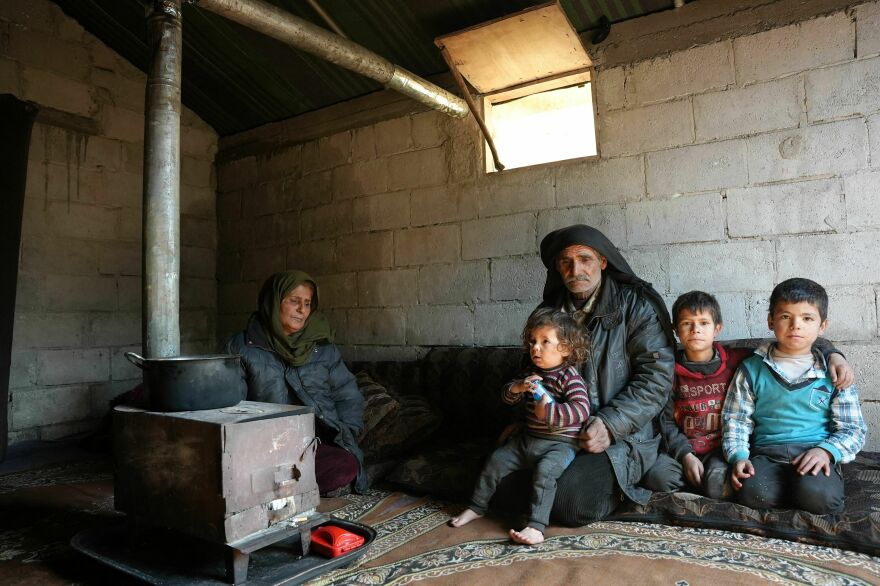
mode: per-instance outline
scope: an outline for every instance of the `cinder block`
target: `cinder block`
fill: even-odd
[[[378,156],[382,156],[395,154],[407,151],[413,149],[412,136],[412,126],[410,118],[407,116],[397,118],[381,122],[375,125],[375,143]]]
[[[181,156],[181,183],[199,187],[213,187],[213,165],[211,161],[185,156]]]
[[[446,182],[446,160],[444,148],[434,148],[395,155],[389,158],[389,190],[398,190],[438,185]]]
[[[880,110],[880,56],[869,59],[857,61],[808,72],[805,82],[808,118],[812,121],[826,120],[858,114],[869,114]]]
[[[332,309],[325,311],[322,308],[322,311],[326,316],[332,328],[335,332],[334,341],[336,345],[347,343],[348,330],[347,309]]]
[[[717,296],[714,292],[708,291],[715,296],[719,303],[721,311],[723,323],[723,330],[717,338],[721,340],[730,340],[750,337],[750,333],[748,317],[747,297],[740,293],[718,293]],[[672,302],[668,305],[671,309]]]
[[[276,246],[274,247],[250,249],[242,252],[242,278],[247,281],[263,281],[271,275],[285,269],[286,261],[286,246]]]
[[[0,20],[11,22],[31,30],[52,33],[60,17],[64,18],[56,5],[48,2],[35,2],[31,0],[6,0],[0,4]]]
[[[485,153],[484,142],[476,124],[470,117],[460,120],[446,120],[446,127],[451,135],[444,144],[443,148],[447,162],[448,174],[446,181],[450,184],[472,181],[482,177],[486,170],[486,157],[491,157],[490,153]]]
[[[330,203],[332,198],[333,180],[332,171],[323,171],[321,172],[311,173],[300,178],[293,180],[290,184],[286,183],[284,188],[286,209],[306,209]]]
[[[556,206],[563,207],[602,203],[615,203],[638,200],[645,194],[645,174],[643,156],[608,159],[593,158],[574,164],[564,164],[556,167]]]
[[[42,347],[82,347],[88,345],[90,338],[90,322],[88,313],[78,312],[50,312],[43,308],[39,310],[16,311],[13,334],[13,348],[23,351],[27,349]]]
[[[43,427],[62,422],[76,421],[88,418],[90,410],[90,393],[87,385],[67,385],[43,389],[22,390],[15,392],[11,406],[12,418],[17,429],[23,429],[39,426]]]
[[[856,375],[856,384],[862,404],[863,415],[867,415],[866,410],[866,402],[871,402],[876,407],[871,410],[874,416],[869,419],[869,440],[872,435],[876,438],[880,433],[880,406],[875,402],[880,401],[880,346],[876,342],[860,343],[844,343],[835,345],[843,352],[855,371]],[[875,450],[880,449],[880,441],[876,444]]]
[[[411,194],[411,225],[418,226],[448,222],[455,222],[477,218],[477,196],[476,189],[473,183],[447,185],[413,190]]]
[[[305,242],[289,246],[287,252],[287,260],[286,269],[295,269],[302,270],[313,276],[325,274],[331,270],[334,265],[336,245],[332,239],[312,242]]]
[[[107,105],[101,107],[100,116],[102,123],[103,135],[108,138],[136,142],[142,141],[144,137],[144,116],[142,112],[137,112],[123,108],[119,108]]]
[[[215,218],[217,214],[217,206],[218,194],[214,189],[206,187],[196,187],[195,186],[181,186],[181,213],[192,215]],[[140,197],[141,189],[135,190]],[[131,176],[134,174],[126,174],[125,175]],[[134,177],[140,177],[135,174]]]
[[[245,313],[225,314],[218,315],[218,322],[217,326],[218,336],[218,347],[222,349],[228,340],[233,336],[240,332],[245,328],[249,318],[254,309],[255,305],[251,310]]]
[[[121,171],[101,173],[101,185],[92,186],[82,180],[89,177],[89,170],[81,170],[78,174],[80,180],[79,191],[81,198],[88,189],[96,189],[92,194],[96,203],[122,206],[131,208],[142,207],[143,203],[143,175]],[[181,194],[187,190],[188,186],[181,186]]]
[[[462,303],[472,304],[489,299],[490,281],[490,274],[488,261],[479,261],[475,262],[424,266],[418,271],[418,302],[427,305],[436,305]]]
[[[302,165],[302,145],[292,145],[261,155],[257,155],[256,160],[262,176],[265,180],[282,177],[297,176],[301,173]]]
[[[94,349],[76,349],[36,350],[38,372],[36,381],[38,385],[56,385],[109,380],[110,373],[109,366],[109,354],[106,348],[98,348]]]
[[[687,144],[694,143],[694,126],[692,105],[690,98],[677,101],[647,106],[639,108],[609,112],[597,118],[599,151],[603,157],[610,157],[626,154],[637,154],[649,151]]]
[[[23,389],[31,387],[35,384],[37,373],[37,366],[36,355],[30,348],[20,352],[17,348],[14,348],[11,357],[9,385],[10,389]]]
[[[117,282],[115,277],[102,277],[67,275],[49,275],[43,275],[39,286],[41,290],[30,295],[22,295],[23,291],[19,287],[19,294],[16,299],[16,308],[31,309],[45,309],[51,307],[53,311],[113,311],[118,307],[117,298]]]
[[[547,270],[542,263],[538,254],[533,254],[520,258],[494,259],[491,263],[491,300],[496,301],[519,300],[530,300],[536,303],[541,297],[543,286],[546,280]]]
[[[340,237],[337,244],[337,265],[340,271],[356,271],[370,269],[390,268],[394,266],[395,250],[393,233],[389,231],[362,233]]]
[[[258,165],[254,156],[250,156],[239,159],[230,160],[217,164],[218,182],[217,190],[221,192],[227,192],[240,190],[259,182],[258,169]]]
[[[710,93],[694,96],[694,114],[697,142],[742,136],[769,131],[795,127],[799,125],[803,100],[801,96],[801,85],[799,77],[791,77],[767,83],[760,83],[741,88],[731,88],[724,91]]]
[[[721,142],[709,143],[650,153],[646,157],[647,192],[651,197],[665,195],[715,190],[745,185],[749,180],[746,143],[742,140],[730,140]]]
[[[119,310],[132,312],[137,311],[141,311],[142,285],[142,279],[139,277],[132,277],[120,276],[116,278],[117,298],[117,305]],[[105,311],[109,308],[105,307]]]
[[[601,115],[611,111],[621,109],[629,105],[627,101],[627,93],[632,100],[632,88],[627,88],[626,82],[627,70],[625,67],[617,67],[609,69],[602,69],[597,71],[595,76],[596,92],[597,112]]]
[[[829,297],[828,326],[825,335],[828,339],[854,341],[871,341],[875,339],[878,332],[877,309],[874,290],[873,286],[862,286],[858,287],[830,287],[826,289]]]
[[[243,191],[235,191],[231,192],[217,192],[217,212],[218,220],[236,220],[242,217],[242,200],[245,195]]]
[[[790,73],[812,69],[825,65],[851,59],[854,54],[855,35],[852,19],[843,11],[827,17],[823,17],[753,35],[736,38],[733,42],[737,83],[743,84],[755,81],[772,79]]]
[[[667,57],[662,57],[635,64],[629,73],[627,83],[633,85],[634,94],[632,103],[642,105],[659,102],[716,89],[722,89],[734,83],[734,73],[732,59],[732,49],[730,41],[723,41],[716,43],[697,47],[675,53]]]
[[[352,309],[348,311],[348,325],[346,337],[347,343],[354,344],[401,345],[407,343],[406,336],[406,317],[403,309],[398,308],[388,309],[368,308],[370,309]]]
[[[846,206],[846,222],[851,227],[880,227],[880,171],[876,171],[846,176],[844,180],[844,186]]]
[[[440,146],[445,142],[446,136],[441,126],[444,115],[434,110],[426,112],[415,114],[411,117],[412,129],[412,141],[414,146],[419,149],[430,148]]]
[[[320,307],[330,309],[353,307],[357,305],[358,299],[358,281],[356,273],[351,272],[349,273],[341,273],[326,275],[322,275],[318,282],[320,299]]]
[[[128,380],[121,380],[113,382],[89,385],[90,397],[90,417],[99,418],[109,415],[111,412],[111,402],[124,393],[132,389],[139,381],[136,377]]]
[[[15,61],[3,58],[0,58],[0,92],[5,93],[9,93],[17,96],[22,95],[21,82],[18,63]]]
[[[461,224],[462,238],[462,258],[466,260],[533,253],[537,250],[536,233],[536,217],[532,214],[520,214],[465,222]]]
[[[730,237],[766,236],[773,234],[794,234],[799,233],[841,231],[846,225],[845,203],[841,181],[837,179],[830,179],[727,190],[728,228]]]
[[[508,303],[480,304],[475,307],[475,343],[479,346],[520,346],[522,330],[528,317],[537,304],[510,302]]]
[[[480,217],[505,215],[554,207],[554,170],[550,168],[524,168],[502,173],[492,173],[485,176],[485,180],[479,184],[477,193],[478,211]]]
[[[720,193],[712,193],[701,195],[676,198],[670,200],[643,202],[628,204],[626,214],[630,245],[645,245],[723,240],[725,236],[723,208]]]
[[[256,218],[281,212],[287,209],[288,199],[284,191],[285,183],[283,179],[276,179],[271,181],[258,183],[246,191],[242,199],[242,217],[249,218]]]
[[[349,162],[351,154],[351,131],[346,131],[303,144],[302,154],[303,174],[315,171],[329,169]]]
[[[258,293],[263,281],[253,281],[224,284],[218,285],[218,309],[219,313],[236,314],[247,314],[253,311],[257,308],[258,300]],[[241,324],[238,329],[244,328],[244,324]]]
[[[21,77],[23,94],[21,97],[62,111],[89,117],[93,116],[98,106],[95,98],[94,89],[91,85],[45,71],[25,66],[21,67]]]
[[[121,167],[128,172],[143,174],[143,166],[144,156],[142,143],[127,143],[129,142],[119,143],[116,141],[110,141],[121,145]]]
[[[880,256],[876,253],[880,245],[880,232],[859,232],[855,233],[805,236],[781,239],[777,246],[778,281],[793,277],[804,277],[813,279],[824,286],[870,284],[875,283],[880,272]]]
[[[855,119],[754,136],[748,139],[748,161],[749,179],[751,184],[826,174],[838,174],[867,167],[868,157],[867,132],[864,121]]]
[[[37,70],[43,70],[83,82],[88,82],[91,67],[89,54],[86,48],[80,44],[73,43],[60,39],[57,35],[47,34],[14,26],[9,29],[8,43],[5,48],[8,56],[19,61],[27,66]]]
[[[373,126],[367,126],[352,130],[352,161],[354,162],[372,159],[376,158],[376,153],[375,134]]]
[[[180,303],[181,309],[209,309],[216,313],[217,304],[218,300],[217,295],[217,281],[214,279],[207,279],[183,277],[180,283]]]
[[[418,304],[418,269],[404,269],[402,270],[388,270],[360,272],[357,276],[357,297],[358,305],[362,307],[386,307],[412,305]]]
[[[664,294],[670,291],[670,264],[668,247],[659,247],[655,248],[639,248],[620,251],[638,277],[652,284],[657,291]]]
[[[856,32],[856,45],[858,52],[858,57],[860,58],[875,54],[880,53],[880,5],[875,2],[861,4],[855,8]]]
[[[185,246],[181,248],[180,264],[181,262],[181,274],[190,277],[198,277],[212,279],[216,277],[216,263],[217,257],[216,250],[212,248],[192,247]]]
[[[181,153],[199,158],[203,158],[210,161],[214,161],[218,148],[218,135],[211,129],[204,130],[187,126],[181,126]],[[299,165],[297,165],[297,170],[299,169]]]
[[[364,195],[387,192],[389,179],[388,174],[388,160],[383,158],[355,163],[338,167],[333,170],[333,198],[337,200],[348,199]]]
[[[410,194],[407,190],[402,192],[388,193],[356,199],[352,204],[353,230],[377,230],[408,227],[410,223]]]
[[[340,348],[344,358],[347,362],[364,361],[368,362],[385,361],[414,361],[423,357],[428,352],[429,348],[410,346],[347,346]]]
[[[862,398],[861,409],[862,413],[868,428],[868,432],[864,447],[863,449],[867,451],[876,451],[880,450],[880,424],[880,403],[873,401],[866,401]],[[860,397],[863,388],[858,380],[857,385],[860,391]]]
[[[91,322],[91,333],[94,346],[129,346],[139,344],[141,340],[141,314],[132,312],[115,312],[111,313],[98,313],[93,315]],[[67,382],[83,382],[79,380]],[[86,380],[99,380],[97,379],[82,379]]]
[[[303,240],[309,240],[329,238],[351,233],[352,229],[352,201],[345,201],[303,210],[300,217],[301,232]]]
[[[208,352],[213,353],[215,332],[214,321],[214,311],[199,309],[187,309],[180,312],[180,329],[181,353],[187,353],[202,354]]]
[[[540,212],[538,216],[537,235],[537,244],[551,231],[576,224],[585,224],[598,229],[604,234],[619,248],[627,247],[626,216],[624,206],[620,205],[601,205],[599,206],[588,206]],[[536,245],[530,252],[537,254],[538,246]]]
[[[403,266],[451,262],[459,261],[460,243],[459,226],[455,225],[440,226],[410,229],[396,232],[395,239],[395,266]]]
[[[193,246],[207,248],[216,248],[217,228],[216,222],[211,219],[182,215],[180,232],[181,234],[181,246]],[[131,218],[133,215],[125,210],[121,210],[121,214]],[[140,218],[138,218],[137,226],[140,226]]]
[[[127,143],[101,137],[81,134],[62,128],[37,123],[34,127],[29,150],[29,159],[33,162],[49,162],[58,163],[71,170],[74,176],[77,169],[88,168],[108,171],[121,169],[123,160],[123,151]]]
[[[693,290],[703,290],[714,294],[721,292],[770,291],[775,283],[775,256],[773,243],[768,241],[744,241],[676,246],[670,249],[669,258],[670,290],[678,293]]]
[[[96,241],[92,242],[76,239],[58,237],[48,238],[41,236],[37,237],[26,234],[22,240],[19,268],[21,272],[29,272],[33,274],[66,274],[94,276],[96,272],[96,259],[99,245],[114,246],[120,243],[114,242],[103,243]]]
[[[414,306],[407,311],[406,334],[406,343],[417,345],[436,345],[469,346],[474,344],[474,314],[471,308],[463,306],[455,305],[451,306]]]

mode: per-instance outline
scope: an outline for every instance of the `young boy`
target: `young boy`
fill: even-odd
[[[529,317],[523,331],[523,342],[535,367],[535,373],[508,385],[503,394],[503,400],[511,405],[526,399],[526,429],[494,451],[479,478],[471,498],[471,506],[448,522],[452,527],[459,527],[483,516],[499,481],[513,471],[529,468],[533,470],[533,490],[528,525],[522,530],[510,530],[509,535],[515,542],[530,545],[542,542],[556,492],[557,479],[572,461],[578,448],[577,437],[583,424],[589,417],[589,397],[585,383],[575,366],[586,358],[586,342],[579,327],[568,314],[552,308],[538,308]]]
[[[712,498],[720,499],[729,497],[731,492],[727,479],[728,467],[721,450],[721,412],[729,383],[742,360],[754,353],[750,348],[725,348],[715,340],[722,330],[723,322],[720,307],[715,297],[702,291],[691,291],[680,296],[672,306],[673,325],[682,348],[676,352],[675,378],[669,400],[659,419],[661,434],[666,453],[661,453],[656,463],[648,472],[642,482],[645,487],[658,492],[671,492],[684,488],[686,483],[693,489]],[[816,342],[816,348],[833,356],[830,360],[846,363],[829,343],[821,339]]]
[[[778,284],[771,293],[768,323],[777,340],[759,348],[740,365],[730,386],[722,411],[724,456],[733,467],[731,482],[739,503],[754,508],[772,508],[789,505],[817,514],[841,512],[844,504],[844,488],[839,464],[850,462],[864,445],[867,429],[861,412],[857,390],[853,385],[836,391],[828,374],[825,358],[811,349],[814,341],[826,330],[828,300],[825,289],[809,279],[793,278]]]

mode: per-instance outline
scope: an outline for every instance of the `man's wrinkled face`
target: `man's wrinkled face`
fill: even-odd
[[[590,296],[601,283],[601,271],[607,267],[607,260],[595,250],[587,246],[579,245],[571,245],[562,250],[557,257],[557,268],[568,291],[579,297]]]

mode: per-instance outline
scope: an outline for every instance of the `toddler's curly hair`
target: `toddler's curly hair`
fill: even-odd
[[[553,327],[561,346],[570,353],[566,360],[566,364],[577,365],[585,361],[588,353],[588,345],[586,337],[583,331],[569,314],[554,308],[538,308],[529,316],[522,332],[522,340],[523,348],[528,352],[530,345],[531,332],[538,327],[547,326]]]

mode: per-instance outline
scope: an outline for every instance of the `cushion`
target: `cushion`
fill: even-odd
[[[608,520],[649,522],[727,530],[864,552],[875,556],[880,555],[880,453],[861,452],[854,462],[842,466],[846,500],[844,513],[817,515],[801,510],[788,509],[756,510],[738,504],[716,500],[690,493],[655,493],[646,506],[628,503],[617,510]]]
[[[390,395],[384,386],[376,382],[367,372],[361,371],[356,374],[357,384],[364,398],[364,426],[358,442],[362,445],[369,441],[370,434],[379,424],[385,418],[399,410],[400,405],[396,399]]]

